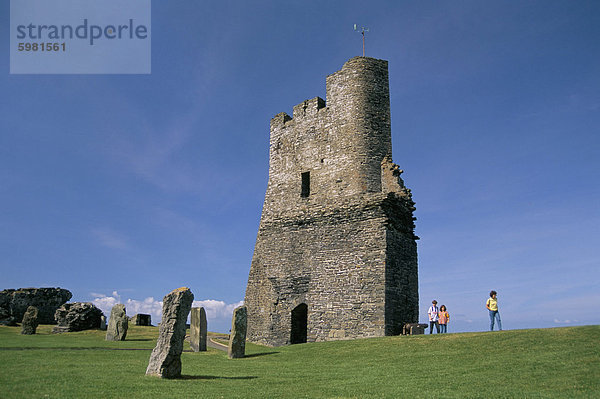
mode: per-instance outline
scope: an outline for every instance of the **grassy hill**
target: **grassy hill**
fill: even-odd
[[[182,356],[184,378],[176,380],[164,380],[145,376],[145,370],[158,333],[155,327],[131,327],[125,342],[106,342],[102,331],[90,331],[57,335],[50,334],[51,326],[40,326],[38,335],[20,336],[20,328],[0,326],[0,398],[7,398],[249,398],[453,398],[473,398],[600,397],[600,326],[594,326],[404,337],[392,337],[295,345],[277,348],[269,348],[248,344],[246,359],[228,360],[225,352],[212,349],[203,353],[185,352]]]

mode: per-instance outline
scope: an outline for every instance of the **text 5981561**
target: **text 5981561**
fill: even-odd
[[[66,52],[66,42],[60,43],[45,42],[37,43],[22,42],[18,44],[18,51],[49,52]]]

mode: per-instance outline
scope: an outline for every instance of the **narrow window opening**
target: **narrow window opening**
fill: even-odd
[[[302,181],[301,196],[304,197],[308,197],[310,194],[310,172],[306,172],[302,173]]]

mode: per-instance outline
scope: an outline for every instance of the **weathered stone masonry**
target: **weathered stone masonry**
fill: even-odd
[[[250,341],[276,346],[284,344],[400,334],[404,323],[418,321],[418,279],[416,237],[414,233],[414,203],[400,176],[402,172],[392,161],[389,91],[387,61],[355,56],[347,62],[340,71],[328,76],[326,82],[326,102],[318,96],[293,107],[293,119],[283,112],[271,119],[269,179],[246,292],[245,304],[248,310],[248,337]]]

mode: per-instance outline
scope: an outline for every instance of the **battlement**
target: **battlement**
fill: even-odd
[[[318,116],[318,111],[325,108],[326,106],[325,100],[319,97],[316,97],[302,102],[293,107],[293,117],[290,117],[286,112],[282,112],[274,116],[271,120],[271,130],[278,129],[284,127],[286,123],[293,120],[296,121],[316,119]]]
[[[315,97],[315,98],[303,101],[303,102],[293,107],[293,118],[295,119],[307,117],[310,118],[315,118],[317,114],[320,109],[325,108],[326,104],[324,100],[319,97]]]
[[[284,112],[280,112],[272,118],[270,124],[271,126],[271,130],[282,127],[286,124],[284,123],[291,121],[292,119],[288,114]]]

